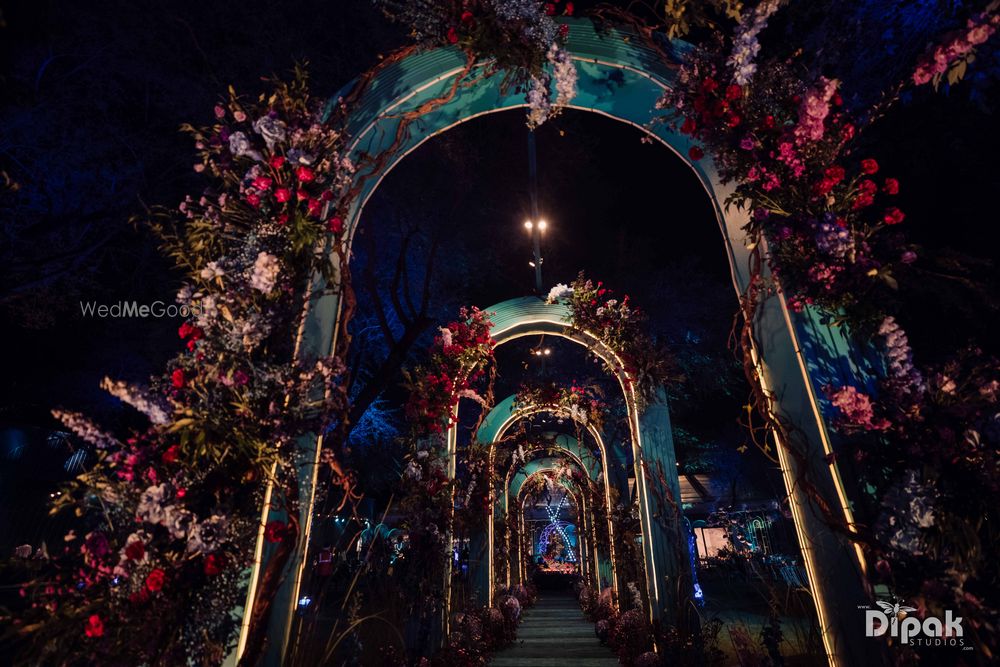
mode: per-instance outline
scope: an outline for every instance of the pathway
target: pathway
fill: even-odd
[[[619,662],[609,647],[601,645],[594,632],[594,625],[584,617],[577,601],[571,594],[557,591],[542,591],[535,606],[527,610],[517,632],[517,640],[510,646],[498,652],[490,664],[494,667],[552,667],[570,665],[577,667],[616,667]]]

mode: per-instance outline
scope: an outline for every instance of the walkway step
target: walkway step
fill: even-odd
[[[567,594],[554,593],[540,598],[534,606],[525,612],[514,643],[497,653],[491,662],[491,667],[562,667],[568,664],[581,667],[614,667],[618,665],[618,660],[609,648],[600,644],[595,635],[593,624],[585,619],[575,599]]]

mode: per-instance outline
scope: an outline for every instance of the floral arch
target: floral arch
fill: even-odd
[[[773,398],[771,409],[808,442],[821,444],[790,454],[788,442],[777,448],[805,565],[817,602],[817,611],[827,654],[833,662],[863,659],[863,647],[848,612],[869,601],[863,575],[866,568],[860,547],[830,523],[830,516],[853,533],[855,524],[837,462],[828,460],[834,451],[817,395],[842,365],[860,371],[845,331],[829,327],[809,310],[793,314],[781,294],[763,302],[753,319],[756,345],[751,354],[763,389]],[[489,113],[525,106],[523,98],[501,85],[502,76],[469,76],[476,65],[457,48],[437,48],[408,54],[347,87],[331,101],[331,110],[341,98],[352,100],[345,130],[353,139],[348,156],[358,165],[343,219],[344,234],[349,246],[366,202],[389,171],[418,145],[458,124]],[[723,206],[736,185],[722,183],[711,160],[691,161],[687,156],[693,140],[657,120],[656,102],[674,85],[674,70],[664,66],[662,58],[627,30],[611,27],[599,33],[589,21],[570,19],[565,47],[578,71],[577,93],[566,107],[597,113],[634,126],[658,140],[692,168],[712,200],[737,298],[744,294],[753,276],[752,245],[744,229],[749,216],[737,207]],[[306,362],[329,354],[338,339],[343,304],[336,294],[318,288],[301,323],[296,342],[297,355]],[[282,650],[287,641],[305,562],[304,550],[300,547],[290,560],[269,628],[276,652]],[[302,465],[300,523],[308,529],[314,498],[315,466]],[[299,443],[302,460],[318,462],[317,437],[304,436]],[[690,47],[676,40],[670,46],[678,57]],[[263,533],[258,538],[258,554],[265,559]],[[248,590],[248,602],[254,601],[254,584]],[[324,278],[316,276],[316,287],[324,285]],[[518,335],[530,335],[531,325]],[[505,331],[500,318],[497,331]]]
[[[630,375],[622,358],[595,334],[574,328],[570,308],[563,303],[548,303],[535,297],[523,297],[506,301],[488,308],[493,323],[492,336],[494,349],[519,338],[544,334],[563,338],[586,348],[604,362],[609,371],[618,380],[627,409],[631,443],[642,529],[648,609],[650,619],[671,618],[677,605],[673,594],[685,560],[679,557],[682,542],[676,521],[658,521],[655,517],[669,515],[671,508],[665,507],[663,495],[673,498],[680,498],[670,420],[664,393],[661,388],[655,401],[642,402],[635,381]],[[457,424],[448,428],[446,436],[450,476],[455,475],[457,450]],[[649,470],[666,470],[666,489],[652,494]],[[491,460],[495,440],[491,437]],[[673,513],[679,511],[675,503]],[[606,457],[603,469],[607,471]],[[498,426],[511,423],[507,420]]]
[[[611,501],[610,490],[617,481],[611,479],[608,447],[600,431],[591,423],[581,424],[597,444],[602,460],[588,465],[584,452],[582,444],[577,439],[565,434],[558,435],[547,447],[555,447],[572,459],[588,474],[593,482],[599,481],[603,487],[604,510],[608,519],[608,529],[609,541],[606,567],[601,557],[597,559],[599,570],[605,572],[612,585],[613,595],[617,599],[618,586],[614,547],[614,529],[611,520]],[[518,421],[540,413],[549,413],[573,420],[573,415],[563,407],[555,405],[518,404],[515,395],[511,395],[498,403],[485,417],[477,433],[479,440],[490,443],[490,460],[493,460],[496,446]],[[499,498],[492,498],[493,514],[488,525],[487,543],[485,547],[486,567],[481,568],[479,586],[491,599],[495,580],[494,545],[498,516],[510,515],[509,493],[505,493],[502,505]],[[507,491],[509,479],[505,479],[503,488]]]

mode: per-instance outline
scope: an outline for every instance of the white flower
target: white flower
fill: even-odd
[[[215,551],[225,539],[226,519],[218,515],[212,515],[211,517],[190,527],[188,534],[187,551],[193,553],[205,553]]]
[[[410,461],[404,471],[404,476],[415,481],[420,481],[422,477],[422,472],[419,465],[414,461]]]
[[[245,155],[259,161],[262,157],[259,152],[253,149],[250,141],[246,135],[241,131],[237,131],[230,135],[229,142],[229,148],[235,157],[240,157]]]
[[[210,281],[217,277],[221,277],[225,275],[224,271],[215,260],[207,264],[200,272],[200,276],[203,280]]]
[[[284,141],[286,134],[286,126],[284,122],[276,118],[269,116],[263,116],[255,121],[252,129],[262,136],[269,150],[273,150],[276,142]]]
[[[568,299],[573,293],[573,288],[565,284],[559,283],[550,289],[546,301],[548,303],[554,303],[558,300],[563,299]]]
[[[442,342],[442,346],[446,348],[451,346],[453,342],[452,332],[449,328],[445,327],[441,327],[440,330],[441,338]]]
[[[60,410],[52,410],[52,415],[79,437],[100,449],[106,449],[121,445],[117,439],[102,430],[86,417],[80,413]]]
[[[171,505],[164,508],[164,518],[163,523],[174,539],[181,539],[185,538],[191,525],[194,521],[194,516],[189,510],[175,505]]]
[[[276,257],[266,252],[260,252],[255,262],[250,282],[251,287],[265,294],[270,293],[274,288],[280,269],[280,263]]]
[[[137,509],[137,515],[143,521],[154,524],[162,523],[165,517],[165,509],[163,504],[166,496],[166,488],[165,484],[156,485],[148,487],[142,494]]]
[[[154,397],[143,389],[122,381],[113,381],[109,377],[105,377],[100,385],[102,389],[146,415],[154,425],[164,425],[170,422],[170,418],[167,408]]]

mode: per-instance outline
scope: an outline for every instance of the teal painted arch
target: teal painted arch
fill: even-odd
[[[867,648],[848,618],[837,611],[869,602],[863,576],[865,565],[859,551],[812,509],[811,493],[819,493],[827,505],[840,510],[848,527],[855,523],[837,464],[826,461],[833,450],[822,412],[821,389],[835,373],[845,376],[864,373],[843,329],[832,329],[808,312],[801,316],[791,313],[781,294],[765,303],[755,325],[759,346],[753,359],[766,390],[775,397],[775,411],[783,414],[813,445],[802,460],[788,455],[780,445],[777,449],[808,574],[817,600],[819,623],[830,661],[839,664],[864,664]],[[710,197],[737,295],[741,294],[750,280],[750,249],[743,229],[748,213],[723,205],[736,186],[722,184],[710,159],[692,163],[687,156],[691,141],[663,124],[650,125],[658,114],[654,103],[673,81],[674,70],[628,31],[613,28],[599,33],[587,20],[566,20],[570,30],[566,48],[578,69],[578,92],[569,107],[596,113],[646,131],[688,164]],[[474,86],[460,87],[453,99],[413,122],[402,142],[374,172],[365,166],[364,156],[383,154],[392,144],[401,114],[441,95],[464,66],[464,56],[455,48],[440,48],[415,54],[384,68],[350,108],[347,121],[351,158],[361,166],[355,184],[358,195],[342,213],[352,239],[365,204],[386,174],[422,142],[462,122],[487,114],[525,105],[522,97],[500,88],[502,74],[477,80]],[[334,350],[341,303],[336,293],[325,292],[311,300],[299,331],[295,349],[305,363]],[[289,565],[272,620],[272,642],[267,661],[276,665],[290,635],[299,587],[307,561],[306,555],[298,549]],[[315,482],[309,465],[302,465],[300,523],[308,527],[315,496]],[[303,434],[297,442],[303,462],[318,462],[317,434]],[[808,492],[797,480],[808,475],[814,484]],[[672,46],[678,58],[688,47],[676,41]],[[266,559],[263,536],[258,535],[257,551]],[[253,582],[247,594],[247,606],[255,599]],[[257,566],[251,579],[256,582]]]
[[[524,463],[511,478],[508,485],[508,493],[515,499],[519,498],[524,486],[528,479],[535,475],[559,469],[564,460],[572,460],[557,456],[550,456],[537,459]],[[584,491],[574,481],[562,478],[558,481],[570,489],[580,496]],[[573,462],[574,466],[579,467],[577,463]]]

